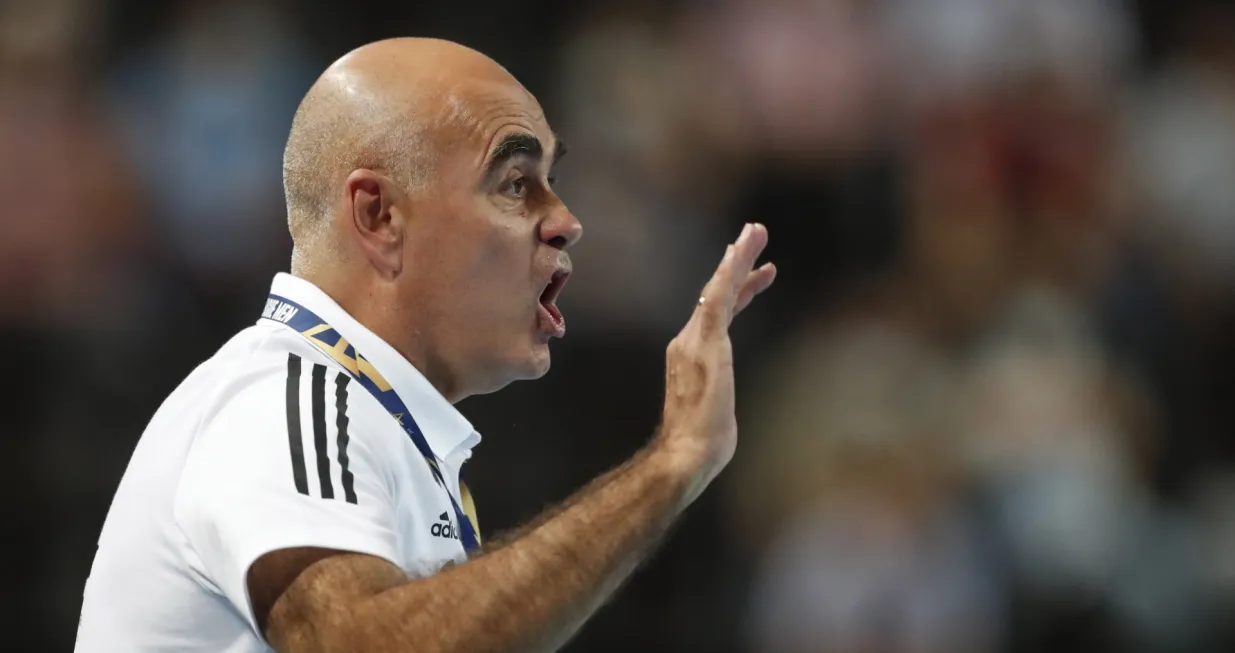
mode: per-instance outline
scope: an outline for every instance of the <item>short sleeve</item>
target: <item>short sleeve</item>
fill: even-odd
[[[200,561],[201,573],[225,595],[259,636],[247,590],[247,569],[262,555],[282,548],[319,547],[374,555],[399,565],[395,506],[391,476],[384,467],[380,443],[353,424],[356,400],[351,394],[364,391],[346,374],[291,354],[286,369],[236,389],[202,429],[187,458],[174,505],[177,524]]]

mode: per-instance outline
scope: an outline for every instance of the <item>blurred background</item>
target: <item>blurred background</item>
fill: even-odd
[[[635,452],[659,419],[664,347],[688,316],[700,286],[744,220],[768,223],[781,278],[735,330],[741,443],[734,464],[685,518],[654,560],[584,630],[568,650],[786,653],[1235,652],[1235,3],[1170,0],[848,0],[317,2],[283,0],[0,0],[0,340],[5,346],[0,436],[17,465],[2,477],[6,651],[71,651],[84,583],[109,501],[145,423],[168,392],[233,333],[256,320],[271,276],[289,263],[280,174],[281,151],[297,101],[328,62],[366,41],[403,34],[454,38],[500,60],[539,97],[572,151],[561,170],[560,192],[587,227],[563,306],[572,326],[548,376],[460,406],[486,438],[467,470],[487,536],[520,523]]]

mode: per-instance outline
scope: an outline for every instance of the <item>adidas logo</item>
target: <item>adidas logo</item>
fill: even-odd
[[[438,523],[434,523],[431,528],[431,535],[448,539],[453,539],[458,540],[460,537],[457,531],[453,526],[447,512],[443,512],[438,518]]]

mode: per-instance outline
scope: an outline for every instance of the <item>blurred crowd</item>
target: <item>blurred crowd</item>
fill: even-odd
[[[634,452],[655,428],[659,413],[664,346],[688,316],[700,286],[743,221],[767,223],[781,279],[735,327],[741,442],[736,460],[637,579],[587,627],[569,650],[785,653],[1208,652],[1235,649],[1235,177],[1235,6],[1220,1],[1022,0],[657,0],[416,3],[267,0],[0,0],[0,336],[7,347],[0,435],[20,463],[5,478],[5,614],[21,623],[15,650],[70,650],[84,579],[109,501],[143,425],[169,390],[234,332],[255,320],[271,276],[288,262],[279,160],[296,103],[321,69],[352,46],[396,34],[450,37],[495,56],[538,95],[571,151],[561,167],[560,192],[586,227],[562,304],[572,331],[556,348],[550,376],[460,405],[486,439],[467,473],[487,535],[519,523]]]

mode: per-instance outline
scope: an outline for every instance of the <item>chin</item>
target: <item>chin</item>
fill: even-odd
[[[550,369],[550,356],[549,349],[547,344],[534,344],[532,348],[504,360],[499,364],[491,368],[490,378],[493,382],[486,387],[475,392],[475,394],[488,394],[498,391],[515,381],[534,380],[543,377]]]
[[[518,356],[517,360],[513,360],[510,367],[512,380],[532,380],[541,378],[549,371],[551,364],[551,356],[548,343],[540,343],[533,343]]]
[[[551,366],[551,356],[548,343],[534,345],[530,356],[526,372],[528,372],[520,378],[528,380],[538,379],[544,376],[549,370]]]

